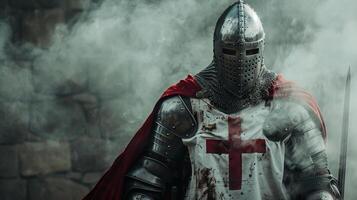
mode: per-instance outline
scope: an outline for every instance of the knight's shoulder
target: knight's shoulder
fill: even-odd
[[[290,100],[291,99],[278,99],[280,100],[275,100],[271,103],[271,107],[270,112],[266,119],[264,123],[263,130],[264,135],[269,139],[276,141],[283,140],[291,134],[296,127],[300,124],[312,118],[307,106],[303,102]]]
[[[297,120],[298,115],[299,116],[303,117],[307,117],[309,116],[308,105],[306,102],[292,98],[280,98],[282,99],[277,99],[272,101],[271,104],[271,108],[270,112],[275,115],[285,113],[285,115],[290,116],[288,117]]]
[[[197,123],[192,111],[192,108],[190,98],[177,95],[178,96],[173,96],[163,100],[161,104],[157,114],[156,121],[158,123],[162,126],[169,130],[176,135],[183,138],[189,137],[188,133],[192,133],[196,127]]]

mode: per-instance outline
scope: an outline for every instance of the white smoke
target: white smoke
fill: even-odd
[[[37,58],[34,63],[35,79],[44,91],[51,91],[65,82],[72,82],[80,86],[75,89],[66,87],[62,93],[76,93],[88,87],[90,91],[101,96],[104,103],[115,97],[119,98],[110,108],[121,112],[123,132],[117,133],[122,137],[133,134],[149,112],[160,94],[167,86],[186,76],[187,73],[195,73],[209,64],[212,58],[212,39],[215,22],[224,9],[234,2],[233,0],[170,0],[166,1],[152,0],[148,1],[130,0],[115,1],[108,0],[98,9],[93,12],[68,31],[63,27],[59,27],[52,46],[44,51],[36,51]],[[352,66],[352,74],[354,74],[357,61],[357,40],[355,36],[357,32],[357,3],[352,0],[333,1],[309,0],[294,1],[276,0],[265,1],[253,0],[248,1],[261,17],[267,36],[266,59],[268,67],[285,74],[287,78],[295,81],[312,92],[317,98],[322,108],[329,132],[328,151],[332,170],[336,175],[342,115],[344,83],[348,66]],[[357,167],[357,148],[350,142],[349,147],[346,199],[352,199],[356,195],[353,189],[356,185],[353,180],[357,177],[352,173]],[[357,128],[352,122],[357,120],[356,105],[356,82],[352,80],[350,141],[354,141]],[[0,27],[0,59],[2,59],[4,43],[2,37],[9,33]]]
[[[309,43],[296,46],[285,59],[280,60],[281,65],[287,67],[280,70],[289,78],[297,81],[306,88],[311,90],[317,97],[321,106],[327,124],[328,132],[328,153],[330,156],[330,166],[335,175],[337,176],[338,160],[340,144],[344,95],[346,77],[348,67],[351,67],[352,74],[351,93],[351,109],[349,145],[346,186],[346,194],[345,199],[354,199],[356,192],[352,189],[356,187],[356,174],[353,173],[357,166],[356,163],[357,148],[353,143],[357,138],[356,132],[357,126],[353,122],[357,120],[356,112],[357,108],[355,104],[357,97],[356,91],[357,87],[357,83],[354,76],[357,63],[357,50],[356,52],[357,38],[354,36],[357,32],[357,13],[355,12],[357,5],[355,1],[346,0],[344,1],[331,1],[323,2],[316,7],[313,15],[317,28],[314,29],[314,39]]]

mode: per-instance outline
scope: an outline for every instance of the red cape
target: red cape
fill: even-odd
[[[148,141],[154,118],[154,114],[163,100],[171,96],[180,95],[188,97],[195,97],[197,92],[201,90],[201,88],[193,76],[189,75],[186,79],[182,80],[168,88],[162,95],[156,104],[152,112],[121,154],[116,159],[109,170],[106,172],[96,185],[83,200],[121,200],[122,198],[124,181],[125,176],[130,168],[142,153],[144,149],[146,140]],[[320,122],[324,137],[326,137],[326,130],[318,105],[311,95],[299,88],[293,83],[284,79],[280,74],[277,78],[270,89],[270,98],[280,98],[291,97],[305,101]]]

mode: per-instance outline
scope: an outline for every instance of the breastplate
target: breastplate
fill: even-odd
[[[273,142],[266,139],[262,132],[262,127],[267,116],[270,108],[265,106],[264,102],[258,104],[254,106],[250,106],[238,112],[227,114],[223,113],[212,105],[209,99],[191,99],[192,108],[198,119],[198,128],[196,133],[192,138],[183,139],[183,143],[187,146],[192,164],[192,175],[186,197],[186,199],[248,199],[254,200],[269,199],[288,199],[282,182],[284,166],[284,144],[281,142]]]

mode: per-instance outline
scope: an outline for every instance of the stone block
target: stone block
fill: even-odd
[[[124,144],[130,139],[139,127],[143,121],[146,111],[142,110],[140,106],[134,105],[134,103],[126,101],[128,99],[114,99],[116,100],[104,101],[102,103],[101,108],[99,112],[100,126],[102,133],[104,138],[115,139],[119,139],[118,141]]]
[[[56,55],[52,55],[56,53],[47,52],[45,56],[37,60],[34,65],[33,70],[33,78],[34,92],[41,94],[63,96],[79,94],[85,92],[87,89],[87,74],[83,66],[71,63],[67,63],[60,58]]]
[[[98,99],[95,95],[88,93],[84,93],[80,94],[74,95],[72,97],[73,101],[77,102],[78,103],[82,106],[84,113],[85,116],[88,122],[95,123],[97,120],[98,122],[98,112],[99,106]]]
[[[77,182],[81,181],[83,176],[81,173],[75,172],[71,172],[67,173],[65,177],[69,179],[73,180]]]
[[[8,178],[15,177],[19,176],[18,166],[18,162],[16,146],[0,146],[0,156],[1,160],[0,165],[0,178]]]
[[[67,179],[61,178],[48,178],[44,179],[33,179],[29,181],[28,190],[29,195],[28,196],[28,200],[77,200],[81,199],[89,192],[88,188],[72,181]]]
[[[102,176],[104,174],[100,173],[86,173],[83,177],[82,182],[86,184],[93,184],[97,183]]]
[[[29,42],[33,44],[37,45],[41,47],[47,47],[51,44],[52,36],[57,25],[65,23],[65,11],[59,7],[55,9],[45,10],[41,10],[29,11],[25,13],[22,22],[22,37],[25,42]]]
[[[103,140],[99,139],[87,138],[81,138],[71,143],[72,159],[72,166],[74,171],[81,172],[91,172],[102,171],[106,169],[111,163],[109,155],[108,141]]]
[[[0,101],[0,144],[13,144],[20,143],[24,141],[28,132],[29,118],[29,106],[27,103],[17,102],[6,102]]]
[[[131,91],[128,87],[132,86],[131,82],[133,81],[130,76],[129,76],[122,72],[128,69],[123,70],[122,67],[104,66],[100,68],[96,67],[90,67],[88,74],[88,83],[90,92],[97,95],[100,99],[109,100],[115,99],[119,97],[126,96],[130,95]]]
[[[101,138],[101,132],[102,132],[100,128],[99,124],[95,124],[98,122],[94,123],[89,123],[87,129],[88,127],[86,135],[89,137],[96,138]]]
[[[100,122],[99,117],[99,108],[100,108],[99,104],[98,99],[95,95],[87,93],[82,93],[84,94],[79,94],[72,97],[74,101],[78,102],[81,106],[83,110],[83,112],[87,122],[87,130],[86,135],[90,137],[99,138],[101,137],[101,132],[99,122]]]
[[[68,143],[51,141],[41,143],[25,143],[19,147],[20,170],[22,175],[25,176],[41,175],[58,172],[69,171],[71,168],[70,151],[70,147]]]
[[[15,65],[9,64],[11,65],[1,65],[0,68],[0,99],[7,101],[26,101],[30,100],[31,94],[32,94],[33,90],[31,79],[31,72],[29,68],[23,68]]]
[[[125,113],[123,113],[121,108],[116,106],[118,103],[121,104],[121,100],[111,100],[113,101],[108,101],[102,102],[102,104],[99,113],[100,124],[100,128],[104,138],[110,138],[110,139],[118,137],[122,132],[126,131],[125,128],[126,124],[125,124],[127,121],[125,117]]]
[[[56,99],[52,99],[37,101],[32,104],[30,110],[31,115],[30,122],[30,128],[33,134],[39,136],[43,138],[62,139],[74,139],[81,136],[85,135],[87,125],[86,118],[81,105],[77,102],[70,98],[60,98]]]
[[[25,180],[17,179],[1,179],[0,182],[0,199],[3,200],[25,200],[27,196],[27,188],[26,190],[27,185]]]

